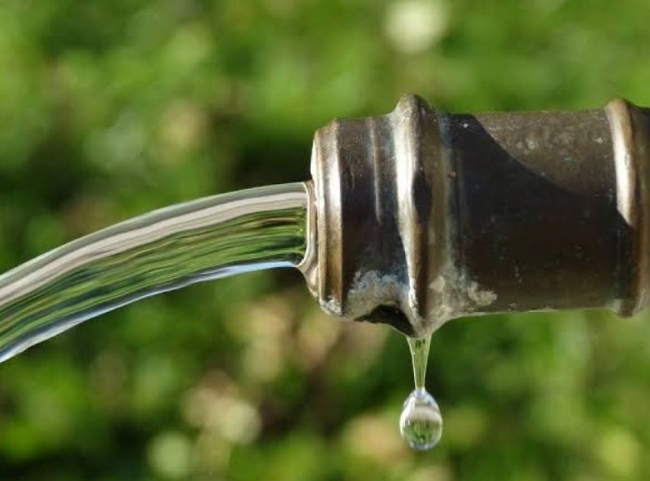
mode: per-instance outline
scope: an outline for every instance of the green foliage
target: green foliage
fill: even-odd
[[[0,366],[0,480],[14,480],[302,480],[639,480],[650,475],[650,409],[650,322],[622,321],[603,313],[540,314],[511,317],[498,316],[451,323],[434,336],[428,384],[443,412],[445,431],[439,448],[427,454],[411,452],[399,438],[397,424],[400,405],[412,387],[409,353],[401,336],[377,326],[345,325],[321,315],[297,274],[268,272],[228,279],[149,299],[89,322]],[[3,0],[0,5],[0,262],[3,270],[94,229],[171,203],[250,186],[307,179],[312,131],[335,117],[378,114],[389,111],[403,92],[417,92],[441,109],[452,111],[597,107],[620,95],[642,105],[650,104],[650,66],[643,55],[650,40],[650,2],[539,0],[405,0],[397,2],[364,0],[87,0]]]

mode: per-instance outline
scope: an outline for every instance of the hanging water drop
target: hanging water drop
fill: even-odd
[[[415,389],[406,400],[400,418],[400,431],[402,436],[413,449],[424,451],[433,448],[440,440],[442,433],[442,417],[438,406],[434,398],[424,389]]]
[[[407,338],[412,356],[415,386],[414,391],[409,395],[404,404],[400,418],[400,433],[405,440],[414,450],[427,450],[433,448],[439,441],[441,437],[443,424],[440,410],[436,401],[426,390],[424,385],[431,335],[424,338]]]

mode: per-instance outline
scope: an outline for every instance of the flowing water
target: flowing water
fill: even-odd
[[[84,321],[137,300],[194,283],[262,269],[297,266],[305,256],[307,245],[308,186],[302,182],[247,190],[205,198],[152,212],[79,239],[43,255],[0,276],[0,363],[13,356]]]
[[[0,276],[0,362],[7,360],[33,345],[50,338],[84,321],[140,299],[200,282],[252,271],[280,267],[297,267],[306,256],[308,245],[309,186],[303,182],[252,189],[210,197],[162,209],[113,226],[55,249]],[[413,362],[415,389],[405,402],[400,419],[400,432],[412,448],[420,450],[431,449],[442,435],[442,420],[436,400],[425,390],[425,377],[431,336],[424,338],[408,338]]]
[[[405,401],[400,418],[400,431],[402,436],[411,447],[418,450],[427,450],[433,448],[441,438],[443,425],[440,410],[436,401],[427,391],[425,387],[426,371],[430,347],[431,335],[423,338],[407,338],[412,358],[415,388]]]

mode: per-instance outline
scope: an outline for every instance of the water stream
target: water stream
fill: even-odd
[[[205,198],[161,209],[116,225],[74,241],[40,256],[0,276],[0,363],[9,358],[80,323],[137,300],[199,282],[262,269],[299,266],[308,253],[310,184],[294,183],[252,189]],[[400,432],[412,448],[420,450],[430,449],[439,441],[442,431],[442,420],[436,400],[425,390],[425,377],[431,336],[408,340],[413,362],[415,389],[405,402],[400,419]]]
[[[50,338],[84,321],[143,298],[186,286],[190,284],[257,270],[279,267],[295,267],[304,258],[307,247],[308,184],[294,183],[252,189],[200,199],[155,211],[86,236],[47,253],[0,276],[0,362],[8,359],[35,344]]]

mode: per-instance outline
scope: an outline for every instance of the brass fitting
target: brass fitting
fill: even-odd
[[[607,308],[627,317],[648,305],[650,262],[650,204],[648,185],[650,178],[650,111],[621,100],[611,101],[605,109],[570,112],[521,112],[454,115],[435,111],[422,99],[409,94],[386,116],[334,121],[315,133],[312,164],[316,248],[310,261],[302,267],[311,290],[327,313],[352,319],[386,323],[411,336],[425,336],[450,319],[469,315],[554,309]]]

